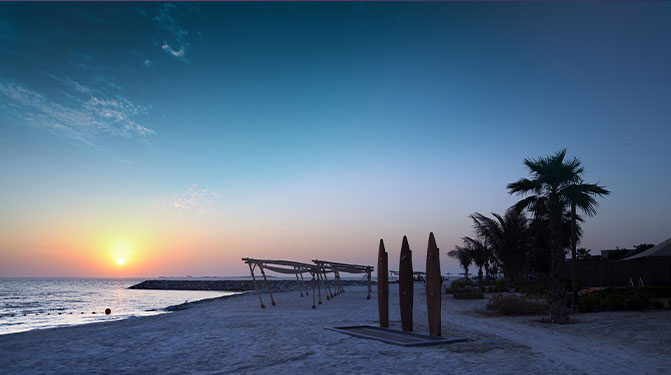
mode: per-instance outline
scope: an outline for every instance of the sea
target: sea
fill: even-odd
[[[145,279],[55,278],[0,278],[0,335],[32,330],[94,323],[167,313],[166,307],[183,303],[235,294],[237,292],[213,291],[185,291],[127,289]],[[105,314],[106,309],[110,309],[110,315]]]

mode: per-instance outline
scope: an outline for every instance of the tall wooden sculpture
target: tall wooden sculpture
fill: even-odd
[[[403,331],[413,331],[413,277],[412,254],[406,236],[404,236],[400,255],[399,270],[399,285],[400,307],[402,327]]]
[[[380,327],[389,328],[389,295],[388,272],[388,255],[385,249],[383,240],[380,238],[377,268],[377,290],[379,314]]]
[[[433,233],[430,233],[428,243],[426,263],[426,293],[427,307],[429,326],[429,331],[431,336],[441,336],[441,278],[439,256],[439,251]]]

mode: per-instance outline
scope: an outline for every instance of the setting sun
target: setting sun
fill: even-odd
[[[118,266],[123,266],[127,263],[133,252],[133,245],[129,241],[123,240],[118,240],[109,246],[110,255],[117,265]]]

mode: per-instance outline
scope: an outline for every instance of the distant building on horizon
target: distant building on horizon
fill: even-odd
[[[668,239],[655,246],[651,248],[629,257],[622,259],[625,261],[641,259],[653,258],[660,259],[662,258],[671,259],[671,238]]]

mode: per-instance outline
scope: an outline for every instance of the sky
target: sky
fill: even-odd
[[[601,200],[597,215],[585,221],[581,246],[594,251],[660,242],[671,236],[671,90],[671,3],[317,3],[1,3],[0,12],[0,276],[156,277],[246,275],[241,256],[309,261],[314,258],[375,265],[379,238],[385,240],[392,270],[397,268],[402,236],[408,235],[416,270],[423,270],[429,231],[434,233],[440,248],[443,273],[461,271],[446,253],[472,232],[470,213],[502,213],[520,198],[508,194],[505,185],[527,175],[523,159],[550,155],[563,148],[585,164],[585,181],[606,186],[613,194]]]

